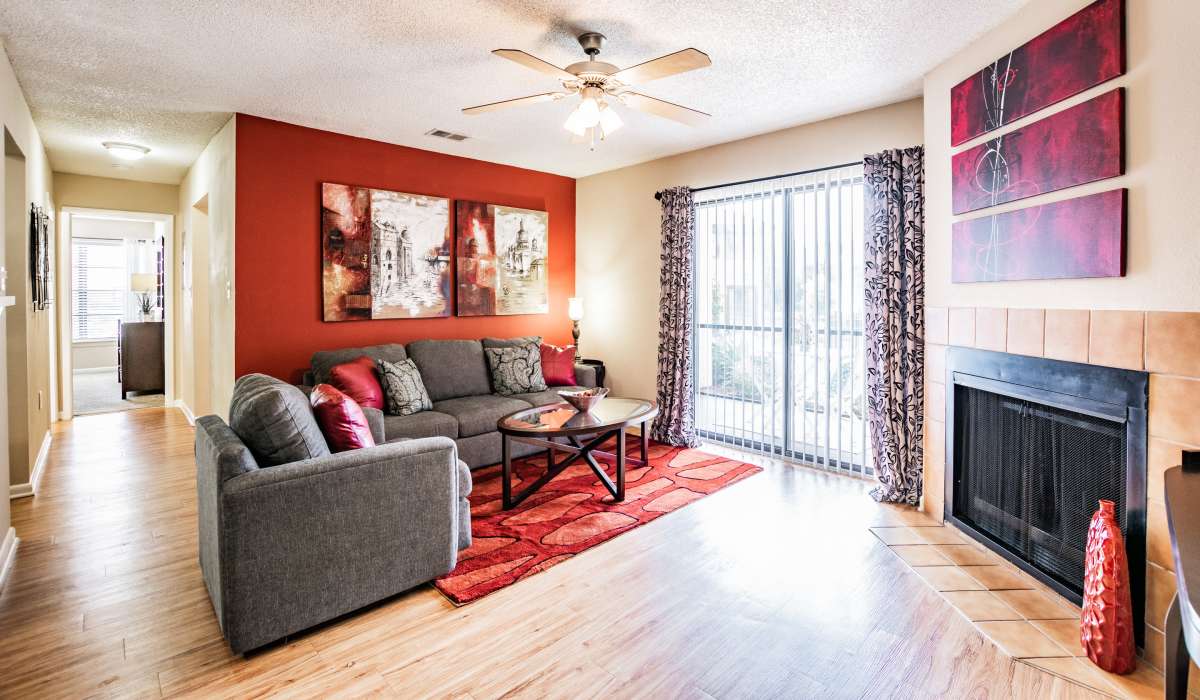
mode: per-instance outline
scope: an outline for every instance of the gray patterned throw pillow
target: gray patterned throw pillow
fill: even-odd
[[[399,416],[410,415],[432,409],[432,404],[418,369],[412,358],[395,363],[384,360],[377,360],[386,399],[387,414]]]
[[[541,360],[541,353],[539,345],[534,343],[529,343],[513,347],[485,347],[484,351],[490,365],[493,387],[496,393],[504,395],[512,395],[544,391],[548,388],[543,375]]]

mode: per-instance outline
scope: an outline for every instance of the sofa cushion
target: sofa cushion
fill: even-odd
[[[519,346],[500,348],[486,348],[484,351],[490,366],[494,391],[498,394],[511,396],[515,394],[542,391],[547,389],[542,370],[540,349],[537,345],[531,343]]]
[[[539,346],[542,342],[542,336],[524,336],[504,339],[487,337],[482,339],[482,344],[484,348],[494,348],[515,347],[531,343]]]
[[[584,390],[586,387],[574,386],[553,386],[544,391],[521,394],[514,395],[512,398],[523,400],[535,406],[540,406],[566,402],[558,394],[559,391],[577,391]]]
[[[546,383],[549,387],[562,386],[577,386],[577,381],[575,371],[576,346],[572,345],[562,346],[562,347],[547,343],[542,343],[540,347],[542,371]]]
[[[353,360],[333,366],[329,371],[329,384],[341,391],[361,406],[383,410],[385,406],[384,393],[380,382],[376,360],[364,355]]]
[[[317,352],[313,354],[310,363],[314,383],[331,383],[329,373],[334,366],[348,362],[364,356],[376,361],[385,360],[392,362],[400,362],[408,358],[404,345],[397,344],[383,344],[371,346],[347,348]]]
[[[400,439],[413,439],[429,437],[439,437],[458,438],[458,421],[452,416],[434,411],[425,411],[406,416],[385,415],[383,420],[386,439],[390,442]]]
[[[408,344],[406,351],[419,369],[430,398],[435,402],[447,399],[485,394],[489,394],[491,390],[487,366],[481,342],[473,340],[421,340]]]
[[[330,455],[330,451],[304,393],[292,385],[262,374],[250,374],[237,378],[229,408],[230,426],[252,452],[260,466],[271,466]]]
[[[513,412],[531,407],[529,403],[515,398],[485,394],[445,400],[434,403],[434,410],[455,417],[458,422],[458,437],[467,437],[496,431],[499,419]]]
[[[333,453],[375,446],[375,441],[368,421],[362,409],[354,399],[329,384],[318,384],[309,396],[314,415],[325,437],[327,445]]]
[[[386,412],[391,415],[406,416],[432,409],[432,403],[424,385],[419,370],[410,358],[401,362],[393,363],[385,360],[379,361],[379,368],[386,399]]]

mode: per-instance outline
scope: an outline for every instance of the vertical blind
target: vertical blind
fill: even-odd
[[[855,165],[696,192],[696,325],[694,361],[697,428],[704,438],[843,471],[872,475],[866,430],[863,322],[864,215],[862,166]]]
[[[74,341],[95,341],[114,340],[117,335],[118,322],[124,315],[126,292],[129,280],[124,241],[111,239],[72,238],[72,312],[73,324],[72,335]]]

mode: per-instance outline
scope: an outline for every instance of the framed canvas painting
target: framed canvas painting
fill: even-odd
[[[1124,24],[1124,0],[1097,0],[1041,34],[997,59],[951,89],[951,145],[955,146],[1052,105],[1125,73]]]
[[[1123,89],[1119,88],[952,156],[953,189],[952,194],[953,214],[959,214],[1121,175],[1123,171]]]
[[[952,229],[952,283],[1055,279],[1117,277],[1124,276],[1126,189],[1109,191],[954,223]]]
[[[546,212],[468,201],[458,201],[456,223],[458,287],[457,312],[459,316],[538,314],[548,313],[548,216]]]
[[[451,314],[450,287],[451,244],[449,218],[449,199],[331,183],[323,183],[321,229],[324,320],[329,321],[445,317]]]

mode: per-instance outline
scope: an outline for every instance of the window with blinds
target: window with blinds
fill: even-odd
[[[864,201],[861,164],[696,192],[696,320],[694,376],[697,427],[702,437],[838,470],[872,475],[866,431],[863,308]]]
[[[73,238],[72,243],[72,284],[73,342],[116,340],[119,321],[123,318],[128,281],[127,258],[124,241],[107,239]]]

